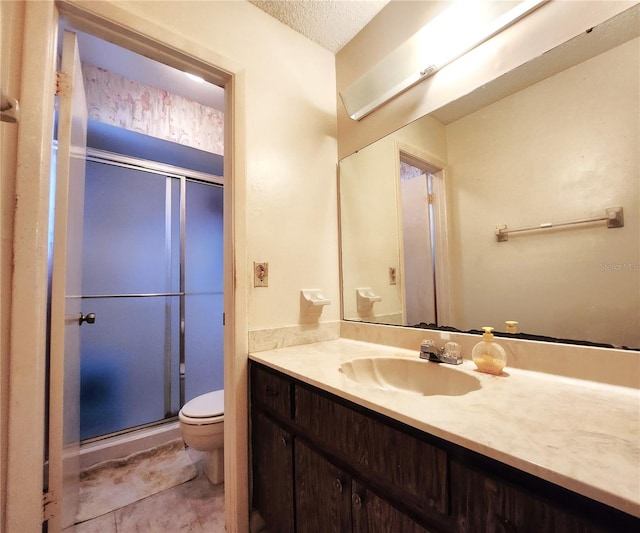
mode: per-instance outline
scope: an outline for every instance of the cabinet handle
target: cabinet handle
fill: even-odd
[[[338,478],[337,478],[334,483],[334,486],[337,492],[340,494],[343,492],[343,486],[342,481]]]
[[[517,533],[517,526],[507,518],[497,513],[496,512],[496,517],[507,533]]]
[[[352,496],[352,502],[354,506],[356,509],[360,509],[362,505],[362,500],[360,496],[356,493],[355,492]]]
[[[280,442],[282,447],[287,447],[288,443],[287,439],[284,436],[280,438]]]

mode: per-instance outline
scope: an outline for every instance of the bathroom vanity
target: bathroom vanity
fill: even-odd
[[[251,425],[253,478],[253,502],[271,531],[410,532],[459,532],[516,531],[591,532],[640,530],[640,493],[637,390],[586,382],[515,369],[500,377],[479,374],[468,360],[456,370],[423,360],[419,372],[438,373],[435,381],[466,382],[477,380],[477,385],[430,392],[404,389],[401,383],[415,378],[372,381],[372,376],[394,371],[417,373],[413,362],[418,352],[343,339],[250,354]],[[378,358],[391,366],[352,370],[353,360]],[[601,412],[606,397],[613,404],[609,412]],[[589,419],[581,419],[583,413],[594,413]]]

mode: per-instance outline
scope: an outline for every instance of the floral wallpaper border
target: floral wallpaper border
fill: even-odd
[[[89,119],[98,121],[133,131],[220,155],[224,155],[224,116],[223,112],[160,89],[124,77],[120,75],[90,64],[82,64]]]

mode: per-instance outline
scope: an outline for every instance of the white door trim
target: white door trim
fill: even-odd
[[[25,2],[20,96],[21,116],[17,142],[16,178],[16,202],[14,220],[9,369],[8,456],[4,526],[7,533],[36,533],[42,531],[43,473],[45,404],[47,273],[48,229],[53,112],[55,84],[55,58],[57,34],[57,14],[53,2]]]

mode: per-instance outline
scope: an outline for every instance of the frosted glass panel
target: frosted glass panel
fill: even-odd
[[[185,401],[209,391],[223,389],[223,188],[189,181],[186,185],[185,256],[185,289],[187,294],[185,298]]]
[[[83,302],[83,308],[96,314],[96,324],[81,326],[82,359],[81,364],[81,440],[163,419],[165,415],[165,372],[169,370],[174,377],[169,397],[174,399],[170,410],[177,414],[179,333],[179,297],[150,297],[146,298],[86,298]]]
[[[167,178],[147,172],[87,161],[85,200],[83,278],[83,294],[119,294],[177,292],[179,288],[179,229],[179,180],[173,179],[167,195]],[[167,238],[172,239],[171,255],[168,256]],[[167,204],[171,206],[170,218],[167,217]],[[171,221],[168,228],[167,220]]]
[[[192,293],[223,291],[223,188],[195,182],[187,181],[186,188],[186,216],[185,243],[186,293]]]
[[[194,397],[215,390],[220,390],[224,388],[223,373],[223,328],[222,324],[223,304],[223,295],[190,295],[186,297],[185,328],[185,360],[186,364],[185,389],[185,402]]]

